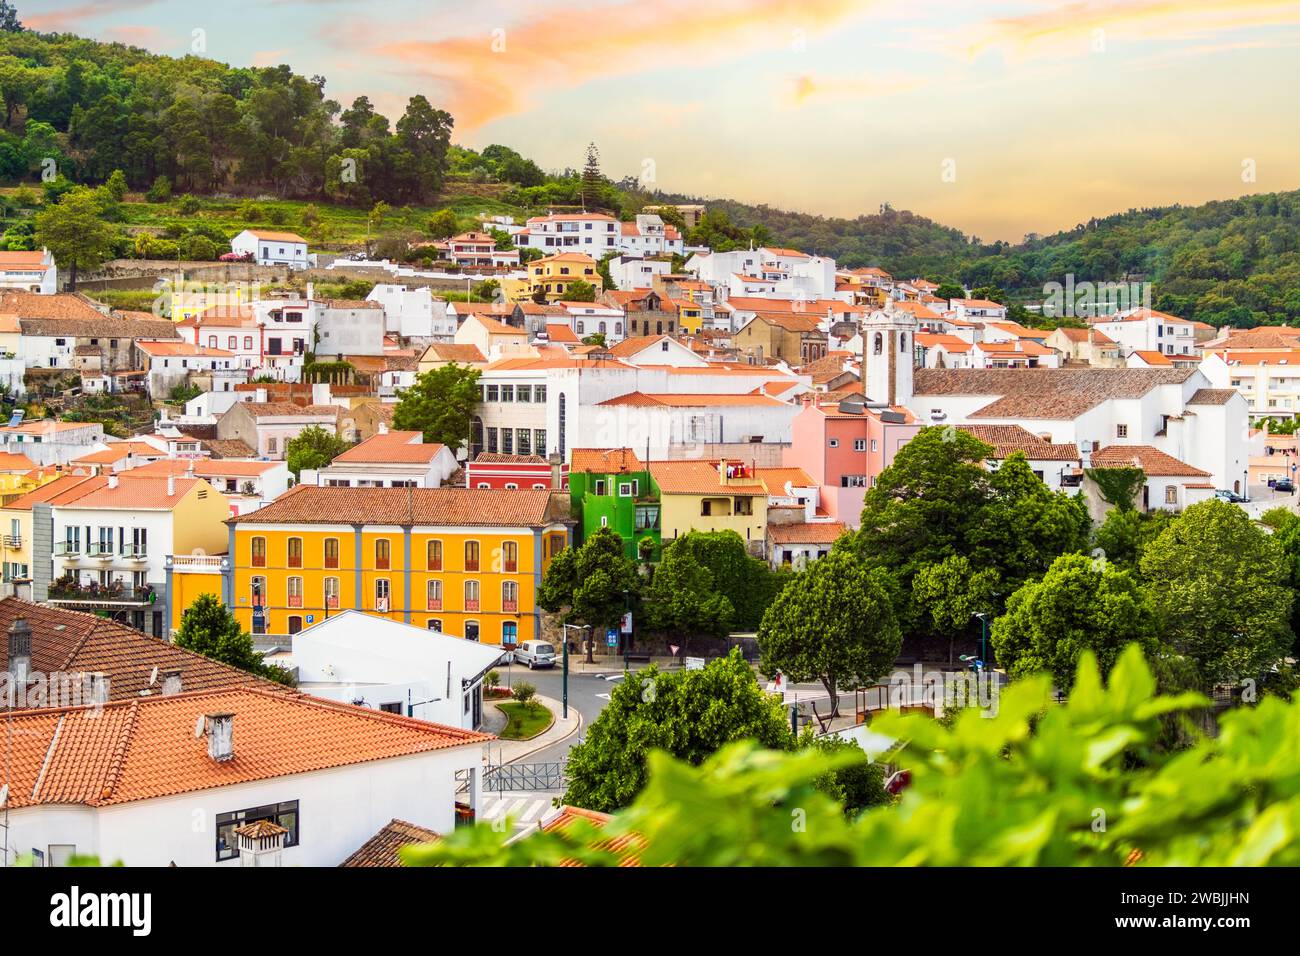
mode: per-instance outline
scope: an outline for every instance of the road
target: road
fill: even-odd
[[[1286,507],[1294,513],[1300,500],[1300,496],[1280,494],[1265,486],[1250,486],[1251,501],[1241,505],[1252,519],[1258,519],[1267,511],[1276,507]]]
[[[571,671],[569,677],[569,706],[582,716],[582,728],[575,734],[543,750],[523,758],[527,762],[545,762],[561,760],[586,732],[608,702],[608,694],[617,685],[595,674],[579,674]],[[530,670],[520,665],[509,665],[497,668],[501,675],[501,686],[511,686],[515,683],[526,681],[534,685],[539,693],[558,701],[562,695],[562,672],[559,666],[552,670]]]

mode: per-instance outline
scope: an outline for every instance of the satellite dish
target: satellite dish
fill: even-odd
[[[157,666],[154,666],[152,670],[149,682],[150,687],[155,684],[157,680],[159,669]]]
[[[197,717],[194,732],[195,739],[200,739],[203,737],[205,729],[205,717],[201,712]]]

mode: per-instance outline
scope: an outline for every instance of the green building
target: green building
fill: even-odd
[[[659,491],[646,466],[631,449],[573,449],[569,475],[569,485],[573,514],[577,520],[582,542],[602,527],[611,528],[623,539],[626,557],[640,560],[639,543],[647,539],[652,542],[651,560],[659,560],[661,545],[661,523]]]

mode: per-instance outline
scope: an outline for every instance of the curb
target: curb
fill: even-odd
[[[524,743],[535,740],[549,731],[555,724],[559,718],[554,711],[548,707],[547,710],[551,717],[550,723],[542,730],[528,738],[520,738],[509,741]],[[492,703],[504,716],[505,712],[500,709],[502,703],[508,703],[508,701],[500,701]],[[509,723],[509,718],[507,714],[507,727]],[[506,738],[497,738],[500,739],[508,739]]]
[[[573,712],[578,716],[573,728],[562,736],[526,751],[504,762],[505,763],[514,763],[570,738],[582,728],[584,722],[581,712],[574,708]],[[558,711],[552,711],[554,715]]]

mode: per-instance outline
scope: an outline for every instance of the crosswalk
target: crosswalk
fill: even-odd
[[[517,830],[536,825],[552,807],[555,794],[531,794],[525,795],[506,793],[502,794],[484,795],[482,812],[477,816],[480,821],[494,822],[501,819],[513,818],[513,829]]]

